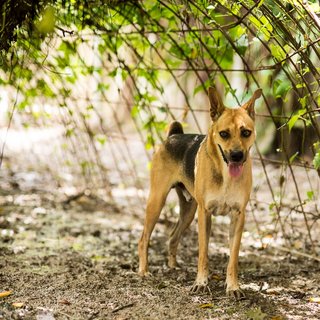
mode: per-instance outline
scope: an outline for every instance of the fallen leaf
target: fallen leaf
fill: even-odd
[[[219,275],[217,274],[212,274],[211,277],[212,280],[220,281],[224,279]]]
[[[211,303],[203,303],[205,304],[201,304],[200,303],[199,308],[204,308],[202,309],[209,308],[213,308],[214,305]]]
[[[320,297],[310,297],[309,301],[312,302],[316,303],[320,303]]]
[[[302,241],[298,240],[297,239],[294,243],[294,248],[297,250],[302,249],[304,245]]]
[[[3,291],[5,292],[0,292],[0,298],[5,297],[6,297],[12,294],[12,291]]]
[[[270,320],[284,320],[284,317],[280,315],[275,315],[277,316],[272,316]]]
[[[281,294],[283,289],[281,288],[272,288],[265,290],[266,295],[267,294],[274,295],[279,295]]]
[[[159,283],[157,287],[157,288],[161,290],[162,289],[163,289],[169,286],[169,283],[166,281]]]
[[[20,302],[16,302],[12,303],[12,306],[16,308],[22,308],[24,305],[24,303]]]

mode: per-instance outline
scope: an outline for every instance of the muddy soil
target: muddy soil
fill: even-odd
[[[33,319],[42,320],[65,319],[241,319],[259,320],[264,319],[320,319],[320,305],[315,301],[320,295],[320,262],[273,248],[253,246],[246,240],[250,234],[244,238],[240,260],[240,282],[247,296],[243,301],[235,301],[226,297],[224,289],[225,271],[227,260],[227,226],[216,223],[213,228],[210,244],[210,287],[213,294],[195,295],[189,292],[196,275],[197,253],[197,234],[195,221],[184,236],[179,253],[180,269],[170,270],[166,265],[167,239],[176,217],[171,217],[160,220],[153,234],[150,250],[150,270],[153,276],[142,280],[137,274],[137,242],[142,229],[143,216],[142,211],[134,215],[131,208],[115,206],[89,193],[85,193],[70,199],[56,189],[45,188],[43,181],[37,181],[37,187],[23,187],[2,173],[0,203],[0,292],[11,291],[10,295],[0,298],[0,319]]]

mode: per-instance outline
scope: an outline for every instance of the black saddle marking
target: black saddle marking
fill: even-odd
[[[200,146],[202,142],[206,136],[197,134],[175,134],[167,138],[165,144],[165,148],[176,161],[182,162],[184,171],[186,175],[190,180],[194,181],[195,159]]]

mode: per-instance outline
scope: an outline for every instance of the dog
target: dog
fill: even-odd
[[[250,196],[252,181],[252,170],[249,152],[255,140],[254,113],[254,102],[263,94],[261,89],[256,90],[248,102],[237,108],[229,108],[225,107],[219,94],[215,88],[209,87],[208,94],[210,105],[210,115],[212,122],[207,135],[193,134],[184,134],[182,126],[179,122],[175,121],[170,125],[167,139],[154,153],[150,175],[150,191],[147,204],[143,231],[138,245],[139,257],[139,275],[144,276],[148,275],[148,249],[150,237],[171,188],[175,188],[179,199],[180,213],[179,218],[171,234],[169,241],[169,248],[168,265],[172,268],[177,267],[176,253],[181,236],[191,223],[198,207],[198,238],[199,248],[197,277],[190,291],[196,293],[210,291],[208,284],[208,245],[211,228],[211,215],[230,215],[229,243],[230,253],[226,277],[226,291],[227,295],[239,300],[245,296],[239,286],[238,277],[238,260],[240,245],[245,219],[245,209]]]

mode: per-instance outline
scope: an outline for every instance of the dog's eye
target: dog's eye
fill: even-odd
[[[246,129],[241,131],[241,136],[246,138],[249,137],[250,137],[251,133],[251,131]]]
[[[221,138],[226,139],[228,139],[230,136],[229,132],[225,131],[221,131],[220,133],[219,131],[219,136],[220,134]]]

